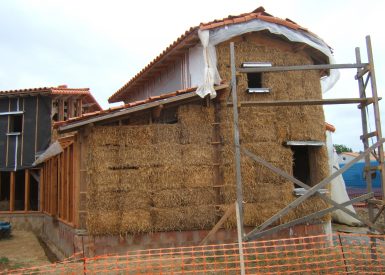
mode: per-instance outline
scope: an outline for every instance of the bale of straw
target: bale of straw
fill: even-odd
[[[205,145],[190,144],[188,145],[182,145],[182,161],[183,165],[190,166],[199,165],[208,166],[213,164],[213,153],[214,149],[213,146]]]
[[[172,165],[167,165],[150,168],[150,175],[149,179],[151,186],[151,188],[154,192],[162,190],[183,188],[184,183],[184,179],[183,181],[184,173],[183,169],[181,162],[177,162]]]
[[[186,230],[207,229],[211,229],[215,225],[216,217],[215,207],[211,205],[204,205],[200,206],[193,206],[177,208],[154,208],[152,209],[154,220],[154,231],[163,231]]]
[[[152,200],[152,196],[151,192],[142,190],[139,191],[123,192],[121,192],[116,198],[119,202],[119,209],[123,211],[124,213],[129,212],[132,210],[134,210],[149,209],[152,205],[153,204]]]
[[[87,221],[87,228],[88,232],[92,235],[110,235],[119,234],[120,228],[121,215],[119,211],[94,211],[91,209],[89,209]]]
[[[186,188],[207,187],[208,187],[212,186],[213,182],[214,175],[214,171],[212,166],[198,166],[194,165],[196,166],[185,166],[182,168],[182,172],[183,186]]]
[[[167,143],[176,144],[180,143],[181,135],[181,125],[179,124],[151,124],[153,125],[149,125],[153,128],[154,137],[153,142],[154,144],[158,144]]]
[[[122,217],[120,230],[120,234],[128,233],[131,234],[135,234],[147,232],[151,232],[152,230],[152,220],[150,211],[146,210],[131,210],[123,212]]]
[[[184,206],[191,206],[208,205],[215,204],[215,191],[211,188],[195,188],[191,189],[181,189],[165,190],[154,193],[153,198],[154,206],[160,208],[176,208]]]

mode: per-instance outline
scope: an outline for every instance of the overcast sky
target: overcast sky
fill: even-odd
[[[289,18],[322,37],[334,50],[337,63],[351,63],[355,61],[354,48],[359,45],[366,62],[365,35],[371,35],[374,52],[378,89],[381,97],[385,87],[385,37],[381,27],[385,9],[385,1],[359,1],[345,0],[321,1],[299,0],[281,1],[277,0],[259,1],[234,0],[155,1],[98,1],[10,0],[0,0],[0,90],[53,86],[66,84],[70,87],[89,87],[97,99],[104,108],[108,107],[107,99],[187,29],[200,23],[246,12],[250,12],[260,6],[264,6],[267,12],[277,17]],[[325,107],[326,120],[336,126],[337,130],[333,137],[335,143],[345,144],[357,151],[363,149],[358,136],[361,134],[360,114],[355,105]],[[357,83],[354,79],[355,70],[346,70],[341,73],[341,81],[324,97],[354,97],[358,96]],[[385,120],[384,103],[380,102],[384,121]]]

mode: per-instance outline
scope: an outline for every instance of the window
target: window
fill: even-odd
[[[266,67],[271,67],[271,63],[251,62],[244,62],[241,67],[247,69],[247,77],[248,87],[247,92],[252,93],[269,93],[271,89],[263,87],[263,73],[261,72],[253,72],[253,69],[256,69]]]
[[[262,73],[249,73],[247,74],[248,84],[248,88],[262,88]]]
[[[20,133],[22,132],[23,124],[23,115],[12,115],[10,116],[9,133]]]

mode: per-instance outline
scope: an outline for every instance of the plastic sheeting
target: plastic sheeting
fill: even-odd
[[[56,141],[48,147],[48,149],[42,154],[38,157],[32,165],[35,166],[41,163],[42,163],[48,159],[53,157],[63,152],[63,148],[62,147],[58,141]]]
[[[350,200],[346,190],[346,186],[342,174],[331,181],[331,199],[340,204]],[[335,171],[339,170],[338,156],[333,146],[331,134],[328,130],[327,132],[327,146],[329,159],[329,163],[330,173],[334,173]],[[343,224],[354,226],[360,226],[361,222],[340,210],[337,210],[332,213],[332,217],[333,221]],[[352,205],[348,205],[350,206],[346,206],[347,209],[355,213],[356,213]]]
[[[214,84],[220,84],[221,78],[217,69],[217,62],[215,46],[216,45],[232,38],[246,33],[267,30],[273,34],[282,35],[293,42],[297,42],[304,43],[320,51],[328,56],[330,65],[336,63],[330,49],[324,41],[304,31],[291,29],[287,27],[264,21],[259,19],[256,19],[245,23],[231,25],[216,29],[199,31],[198,33],[203,47],[203,52],[205,68],[204,82],[198,87],[197,92],[199,96],[203,97],[209,94],[212,98],[216,96],[215,90],[213,88]],[[330,76],[321,79],[322,92],[330,90],[339,79],[339,74],[338,70],[330,70]]]

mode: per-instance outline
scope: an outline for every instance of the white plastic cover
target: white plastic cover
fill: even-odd
[[[350,200],[348,195],[346,189],[345,183],[343,178],[341,175],[331,181],[331,199],[338,203],[342,203]],[[334,149],[331,136],[331,132],[327,131],[327,146],[329,159],[329,163],[330,173],[333,173],[339,169],[338,159],[338,155]],[[343,224],[354,226],[360,226],[361,222],[340,210],[337,210],[332,213],[332,217],[333,221]],[[352,205],[350,205],[345,207],[356,214],[355,210]]]
[[[56,141],[48,147],[44,152],[44,153],[39,156],[32,165],[35,166],[39,164],[44,162],[46,160],[63,152],[63,148],[62,147],[58,141]]]
[[[217,69],[217,60],[216,56],[215,45],[245,33],[266,30],[274,34],[282,35],[291,41],[304,43],[324,53],[329,59],[329,64],[334,64],[335,61],[327,44],[320,39],[304,31],[291,29],[287,27],[257,19],[255,19],[248,22],[239,24],[235,24],[211,30],[204,30],[198,32],[203,48],[203,52],[205,64],[205,73],[204,82],[197,90],[198,95],[203,96],[209,94],[213,97],[215,97],[215,91],[213,88],[213,84],[219,84],[221,78]],[[330,76],[321,79],[321,83],[322,91],[325,92],[332,88],[339,78],[339,74],[338,70],[330,70]]]

